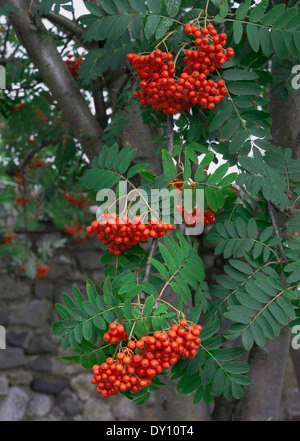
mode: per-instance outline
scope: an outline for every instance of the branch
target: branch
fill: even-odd
[[[91,86],[93,97],[96,113],[97,119],[99,122],[101,126],[102,130],[103,130],[108,126],[107,108],[103,95],[103,89],[102,84],[103,82],[101,78],[98,78],[98,79],[91,81]]]
[[[148,258],[145,269],[145,273],[144,277],[143,282],[148,282],[149,280],[151,267],[151,263],[150,258],[154,258],[155,254],[158,244],[158,240],[156,237],[154,240],[153,238],[151,245]],[[144,301],[146,296],[144,292],[143,291],[140,295],[141,300],[143,300]]]
[[[272,203],[269,201],[267,201],[267,206],[268,212],[276,237],[279,238],[281,237],[279,233],[278,227],[276,221],[273,207]],[[279,243],[279,247],[282,259],[283,262],[287,261],[282,244],[283,243]]]
[[[97,120],[93,115],[78,86],[61,57],[57,49],[55,42],[43,24],[41,18],[36,14],[33,18],[28,11],[29,5],[27,0],[10,0],[9,4],[19,10],[11,14],[9,19],[13,26],[20,42],[27,51],[32,61],[36,66],[54,98],[57,102],[80,144],[84,152],[88,157],[90,161],[98,154],[102,144],[102,130],[100,125]],[[5,0],[0,0],[0,6],[5,5]]]
[[[143,281],[144,282],[148,282],[149,280],[150,275],[151,263],[150,258],[153,258],[155,254],[158,245],[158,241],[157,238],[153,239],[153,240],[151,245],[149,254],[145,269],[145,275]]]
[[[18,168],[22,172],[25,168],[31,161],[38,152],[44,148],[49,146],[53,146],[61,142],[61,139],[54,139],[56,140],[48,141],[49,140],[44,141],[38,146],[28,151]]]
[[[174,119],[173,114],[168,114],[167,117],[167,122],[166,141],[166,146],[168,153],[172,156],[173,156],[174,150]]]
[[[85,29],[80,26],[77,22],[71,20],[66,17],[59,14],[56,14],[52,11],[47,14],[43,16],[53,23],[54,25],[62,28],[66,31],[72,34],[72,36],[75,36],[77,40],[83,48],[88,49],[89,49],[90,46],[88,42],[84,42],[83,43],[82,38],[83,33],[84,35]]]

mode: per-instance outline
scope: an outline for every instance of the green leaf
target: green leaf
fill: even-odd
[[[91,340],[92,336],[92,325],[90,321],[85,321],[82,326],[83,336],[87,341]]]
[[[233,362],[229,362],[224,364],[223,367],[228,373],[236,374],[240,374],[247,373],[249,370],[249,364],[245,362],[239,361],[235,361]]]
[[[256,23],[262,19],[267,8],[269,4],[269,0],[262,0],[260,3],[253,8],[252,9],[249,16],[249,20],[250,22],[254,22]]]
[[[153,265],[163,277],[166,280],[168,280],[169,276],[169,274],[165,266],[160,262],[155,259],[151,258],[149,258],[150,261]]]
[[[242,342],[244,347],[246,351],[249,351],[252,347],[254,343],[254,338],[250,329],[251,328],[245,328],[243,332],[242,333]]]
[[[224,80],[234,81],[237,80],[255,80],[259,78],[259,76],[254,72],[248,70],[240,69],[227,69],[223,74],[222,76]]]
[[[262,231],[262,232],[259,238],[259,239],[261,242],[265,242],[272,236],[273,232],[273,227],[271,226],[267,227]]]
[[[229,260],[230,265],[239,271],[247,275],[249,275],[253,272],[251,267],[246,263],[240,260],[230,259],[232,260]]]
[[[141,15],[136,15],[133,19],[131,25],[131,30],[132,34],[135,39],[140,39],[141,37],[143,20],[143,16]]]
[[[149,164],[147,163],[142,163],[131,167],[128,171],[127,174],[127,178],[129,179],[136,175],[138,173],[146,168]]]
[[[76,309],[73,309],[71,313],[72,313],[72,315],[75,319],[79,321],[83,321],[87,319],[87,317],[86,313],[85,313],[80,309],[74,308]]]
[[[145,300],[143,315],[146,317],[150,316],[153,310],[153,308],[155,303],[155,299],[153,295],[149,295],[151,296],[147,297],[146,302]]]
[[[241,2],[236,12],[236,19],[241,20],[243,20],[246,16],[248,12],[252,2],[252,0],[246,0]]]
[[[243,25],[242,23],[238,21],[234,21],[233,24],[233,32],[234,42],[237,44],[239,44],[242,38],[243,34]]]
[[[136,148],[128,152],[124,158],[122,158],[122,162],[119,164],[118,169],[119,173],[123,175],[126,172],[130,165],[137,152],[137,150]],[[121,151],[122,153],[122,150]]]
[[[92,320],[93,324],[99,329],[102,330],[106,330],[106,325],[107,327],[105,320],[99,315],[95,317]]]
[[[220,329],[221,323],[219,319],[209,322],[207,325],[204,326],[202,331],[201,332],[201,341],[205,342],[204,341],[211,337]]]
[[[173,18],[178,14],[181,3],[181,0],[168,0],[167,5],[167,13],[169,16],[169,17]]]
[[[89,316],[93,316],[97,314],[97,308],[91,303],[87,301],[84,301],[82,304],[82,306],[84,310]]]
[[[149,11],[155,14],[160,14],[161,10],[161,4],[160,0],[147,0],[147,4]]]
[[[259,31],[260,35],[261,48],[265,56],[268,57],[272,54],[273,49],[272,48],[271,33],[269,29],[261,27]]]
[[[146,39],[149,40],[155,33],[157,29],[161,19],[161,17],[157,15],[149,15],[146,21],[145,28],[144,27],[145,35]]]
[[[213,379],[217,369],[217,367],[216,363],[213,358],[210,358],[206,363],[203,370],[202,377],[202,384],[205,385],[206,385],[212,382]]]
[[[115,4],[120,11],[124,13],[131,13],[131,6],[128,0],[113,0]]]
[[[133,318],[133,314],[131,302],[129,299],[125,300],[125,301],[123,305],[123,312],[126,320],[129,320]]]
[[[287,52],[287,51],[283,34],[281,31],[273,30],[271,33],[271,40],[273,45],[274,51],[279,57],[283,59],[286,56]]]
[[[107,40],[110,42],[118,40],[126,31],[127,30],[132,18],[131,15],[125,14],[121,14],[123,15],[118,16],[116,20],[111,27],[108,35]]]
[[[138,12],[145,13],[147,12],[147,8],[146,4],[144,0],[129,0],[130,3],[134,10]]]
[[[256,52],[258,52],[260,46],[259,31],[257,27],[257,26],[251,24],[247,24],[246,29],[246,31],[249,43],[252,49]]]
[[[235,82],[228,85],[229,91],[235,95],[258,95],[261,91],[260,85],[256,84],[257,83],[242,81],[244,82]]]
[[[108,170],[88,169],[84,174],[81,179],[81,185],[91,190],[98,191],[102,189],[112,188],[120,179],[114,172]]]
[[[115,15],[119,13],[118,12],[116,7],[114,3],[110,0],[101,0],[101,2],[100,2],[102,7],[105,11],[106,12],[111,15]]]
[[[67,309],[62,305],[58,303],[56,303],[55,306],[56,309],[59,315],[60,315],[62,319],[67,320],[71,319],[71,315]]]
[[[92,2],[85,2],[85,5],[89,12],[94,15],[99,17],[103,17],[104,15],[103,10],[96,4]]]
[[[258,230],[256,222],[254,218],[251,218],[248,223],[248,236],[252,239],[256,239],[256,238],[258,234]]]
[[[134,331],[135,329],[135,332],[139,338],[140,338],[146,334],[146,332],[143,324],[141,320],[137,320],[135,324]]]
[[[217,397],[221,395],[224,389],[225,379],[225,375],[224,371],[220,368],[219,368],[216,373],[213,379],[212,386],[212,390],[214,395]]]
[[[92,280],[87,280],[86,283],[86,290],[88,297],[89,301],[94,304],[96,303],[96,300],[98,296],[97,291],[95,285]]]
[[[272,7],[270,11],[262,18],[262,24],[268,26],[273,24],[284,12],[285,8],[285,4],[279,4],[274,7]]]
[[[227,101],[227,103],[223,105],[224,106],[218,108],[218,110],[212,120],[210,124],[209,129],[210,133],[218,129],[222,126],[223,126],[225,122],[229,119],[233,112],[233,107],[231,103]]]
[[[162,157],[164,173],[166,177],[169,181],[173,181],[176,178],[177,174],[177,169],[175,165],[172,157],[166,150],[162,150]]]
[[[262,329],[257,322],[253,322],[250,327],[251,332],[252,332],[255,343],[260,347],[264,347],[264,346],[266,342],[266,337]]]

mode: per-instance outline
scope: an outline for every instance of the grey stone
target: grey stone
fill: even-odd
[[[31,287],[31,282],[24,282],[19,280],[15,277],[13,277],[9,274],[1,275],[0,294],[0,299],[9,300],[17,300],[26,296],[30,293]]]
[[[0,370],[3,369],[9,369],[14,367],[23,366],[24,364],[25,359],[24,354],[24,350],[21,348],[7,348],[5,349],[0,351]]]
[[[8,315],[4,310],[0,309],[0,325],[5,326],[5,327],[9,324]]]
[[[41,357],[36,357],[32,362],[27,364],[27,368],[38,372],[51,372],[52,370],[52,360],[47,358]]]
[[[34,327],[42,326],[45,322],[50,311],[52,307],[52,305],[48,300],[44,299],[40,300],[36,299],[31,301],[13,306],[10,313],[9,318],[11,324],[22,324]]]
[[[35,282],[35,296],[41,299],[43,298],[52,299],[54,289],[52,284],[40,280]]]
[[[70,271],[70,267],[68,265],[64,265],[50,262],[50,268],[46,276],[45,277],[46,280],[51,280],[63,277],[65,277],[68,272]]]
[[[103,402],[104,401],[99,398],[91,398],[85,404],[83,417],[84,421],[115,421],[115,419],[108,405]]]
[[[34,397],[30,402],[28,408],[28,416],[31,417],[37,418],[38,417],[43,417],[45,416],[51,411],[53,403],[53,398],[43,394],[39,394],[34,396]]]
[[[114,417],[119,420],[125,420],[123,421],[131,420],[131,421],[140,419],[139,418],[140,414],[139,408],[137,407],[125,397],[121,396],[117,396],[118,399],[110,402],[111,406],[111,410]],[[113,398],[115,397],[110,397]]]
[[[0,379],[0,396],[2,397],[7,395],[9,391],[9,384],[7,378],[3,376],[1,376]]]
[[[73,393],[63,393],[55,396],[54,405],[55,407],[60,409],[66,417],[67,416],[74,416],[80,413],[81,412],[83,407],[81,402],[77,396]]]
[[[6,340],[8,345],[13,346],[21,347],[25,348],[28,340],[28,332],[22,332],[12,331],[8,331],[6,336]]]
[[[72,388],[80,398],[81,400],[85,401],[89,399],[95,391],[95,387],[91,382],[91,376],[92,375],[83,373],[78,375],[71,378],[70,384]]]
[[[64,381],[59,381],[47,379],[45,378],[38,377],[34,378],[31,384],[31,387],[33,391],[45,394],[54,395],[58,394],[64,390],[67,386],[67,383],[63,382]]]
[[[29,354],[42,354],[53,353],[55,350],[54,346],[45,338],[39,337],[33,337],[26,351]]]
[[[17,385],[28,385],[32,382],[33,378],[32,374],[28,371],[22,368],[22,369],[13,370],[8,373],[8,379],[10,384]]]
[[[104,267],[103,266],[100,262],[100,257],[99,253],[92,251],[86,251],[82,252],[77,255],[77,259],[81,268],[84,269],[92,270],[96,269],[100,270]]]
[[[0,421],[18,421],[22,420],[25,414],[29,398],[25,391],[17,387],[12,387],[9,392],[8,396],[4,399],[0,406]]]

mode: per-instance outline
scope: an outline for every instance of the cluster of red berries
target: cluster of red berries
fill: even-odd
[[[196,26],[185,24],[184,29],[187,34],[194,33],[196,49],[187,49],[184,61],[187,65],[180,74],[179,79],[175,79],[175,67],[172,54],[158,49],[148,55],[127,54],[127,59],[131,61],[134,68],[137,72],[141,90],[134,93],[135,97],[140,99],[141,105],[150,106],[167,114],[175,114],[192,108],[196,103],[205,109],[213,109],[218,102],[224,99],[228,92],[224,81],[220,79],[216,83],[212,79],[207,80],[207,76],[222,65],[234,55],[234,51],[231,47],[224,51],[223,47],[226,43],[227,34],[223,33],[219,35],[211,24],[201,30]]]
[[[42,121],[46,122],[48,119],[41,110],[37,109],[38,110],[35,110],[36,115],[37,114],[34,119],[37,121],[43,120]]]
[[[212,223],[216,223],[216,219],[214,215],[216,212],[211,209],[207,203],[207,209],[203,212],[199,207],[194,207],[190,213],[184,206],[184,199],[182,195],[182,187],[185,182],[179,179],[173,179],[175,181],[169,182],[169,186],[174,185],[178,190],[179,195],[182,202],[182,205],[178,203],[176,206],[176,211],[182,216],[182,220],[187,226],[191,227],[195,225],[200,222],[204,222],[204,225],[207,226]],[[191,182],[190,186],[194,191],[195,184]]]
[[[87,232],[97,234],[97,239],[110,248],[110,253],[118,256],[123,252],[131,248],[141,242],[146,242],[150,236],[150,238],[155,238],[164,236],[169,230],[173,230],[174,226],[171,224],[167,224],[163,223],[154,217],[146,224],[143,222],[143,218],[140,216],[135,216],[133,220],[131,220],[126,216],[119,217],[117,214],[113,213],[109,214],[104,212],[103,217],[100,221],[93,221],[91,226],[87,227]]]
[[[14,243],[17,235],[15,234],[17,233],[12,232],[14,233],[4,233],[3,235],[0,243],[3,244],[11,244],[13,241]]]
[[[106,332],[103,336],[103,340],[106,342],[110,342],[111,344],[120,343],[121,340],[126,340],[128,339],[128,335],[123,325],[119,325],[114,322],[111,322],[109,326],[108,332]]]
[[[22,187],[25,184],[26,180],[23,175],[23,174],[19,172],[15,172],[14,175],[15,181],[18,187]]]
[[[154,332],[153,336],[147,335],[142,337],[137,341],[130,340],[127,344],[127,346],[117,353],[115,361],[112,357],[107,358],[105,363],[93,366],[93,371],[94,375],[91,380],[92,384],[97,384],[97,393],[105,398],[130,390],[135,393],[144,387],[150,385],[154,377],[165,369],[169,369],[173,365],[180,359],[193,359],[197,353],[201,340],[199,336],[202,329],[201,325],[193,324],[189,325],[185,319],[182,319],[179,324],[174,324],[167,333],[159,331]],[[124,327],[113,322],[109,326],[109,332],[117,330],[120,326]]]
[[[44,277],[45,277],[48,272],[50,268],[49,266],[45,265],[41,265],[36,268],[36,272],[35,279],[38,280]]]
[[[94,203],[92,202],[87,202],[85,199],[87,198],[87,194],[77,195],[74,194],[68,195],[69,194],[65,191],[63,191],[64,197],[67,202],[77,206],[81,208],[85,209],[92,205]]]
[[[28,203],[32,201],[33,199],[33,195],[30,195],[27,197],[23,195],[22,195],[15,197],[15,203],[20,205],[24,205],[23,206]]]
[[[25,105],[24,101],[23,103],[22,101],[21,103],[15,106],[14,106],[13,110],[16,111],[14,112],[22,110]]]
[[[48,272],[50,268],[49,266],[45,265],[39,265],[41,266],[37,266],[36,269],[35,280],[38,280],[44,277],[45,277]],[[26,266],[24,265],[20,267],[20,272],[25,273],[26,273]]]
[[[45,166],[45,162],[43,160],[39,159],[35,158],[37,159],[35,159],[29,164],[29,168],[31,169],[36,168],[44,168]]]
[[[83,58],[81,57],[75,59],[73,56],[74,55],[69,54],[68,56],[67,54],[67,60],[65,60],[65,64],[66,64],[70,72],[75,79],[77,79],[79,75],[79,71]]]

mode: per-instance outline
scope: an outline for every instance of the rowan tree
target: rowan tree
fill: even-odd
[[[73,285],[72,294],[63,293],[55,307],[60,318],[53,326],[53,333],[60,338],[66,362],[82,363],[83,369],[90,369],[95,389],[104,399],[119,392],[140,406],[154,393],[160,418],[179,420],[199,419],[258,420],[277,419],[288,352],[291,345],[291,330],[299,326],[299,107],[298,82],[295,70],[300,56],[300,18],[298,2],[201,0],[104,0],[85,2],[86,13],[77,18],[72,1],[1,0],[1,61],[6,70],[7,84],[1,95],[1,139],[2,179],[6,185],[0,201],[17,214],[15,225],[3,223],[1,253],[11,258],[10,270],[19,271],[31,278],[42,278],[48,271],[47,258],[60,243],[50,243],[37,253],[32,250],[29,237],[44,219],[81,241],[96,236],[99,240],[99,258],[105,267],[103,284],[96,286],[87,274],[86,294]],[[223,257],[224,265],[214,280],[206,269],[201,245],[205,240],[214,250],[214,255]],[[98,193],[112,189],[118,202],[127,204],[107,206]],[[299,380],[299,354],[292,350],[295,371]],[[164,221],[165,207],[171,208],[171,219]],[[21,230],[28,239],[20,241],[16,230]],[[214,401],[214,414],[208,414],[207,407]],[[164,195],[149,202],[149,194]],[[192,229],[204,226],[195,235]]]

